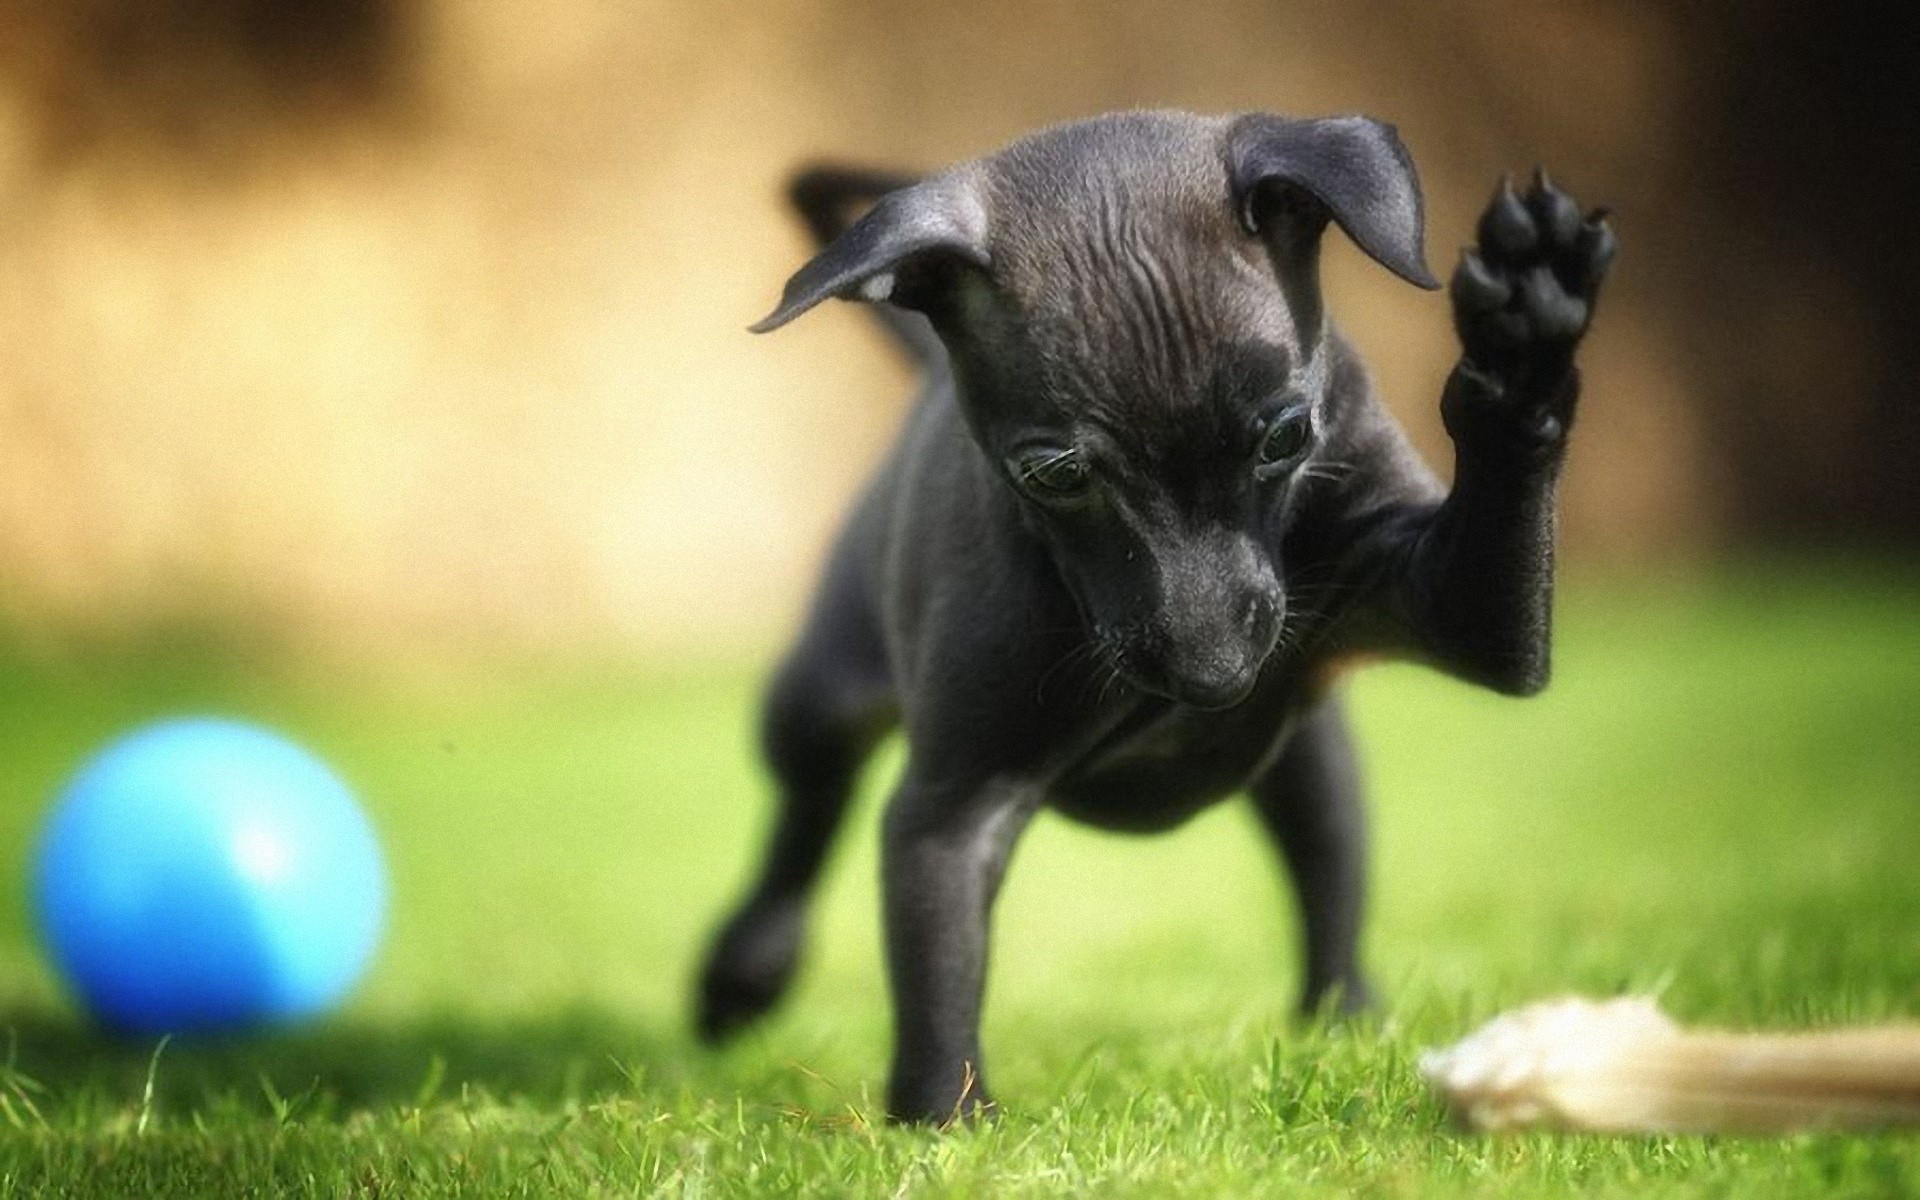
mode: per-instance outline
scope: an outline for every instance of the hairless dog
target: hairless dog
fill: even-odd
[[[1555,492],[1579,389],[1574,357],[1616,245],[1608,225],[1539,175],[1524,196],[1502,182],[1454,274],[1449,297],[1462,352],[1439,399],[1456,458],[1449,488],[1418,459],[1324,307],[1317,260],[1330,223],[1393,274],[1427,289],[1423,203],[1414,167],[1394,128],[1375,119],[1117,114],[1041,131],[991,155],[924,178],[825,168],[801,174],[792,196],[824,248],[792,277],[764,332],[832,297],[869,301],[925,375],[905,430],[846,520],[799,636],[767,694],[762,733],[780,808],[758,875],[715,941],[698,990],[700,1032],[718,1042],[772,1008],[795,973],[809,899],[863,761],[890,729],[902,728],[909,754],[883,820],[884,918],[896,1030],[888,1109],[897,1120],[947,1122],[990,1106],[979,1036],[993,901],[1019,833],[1042,805],[1106,829],[1164,830],[1228,795],[1247,794],[1289,870],[1303,915],[1306,1007],[1359,1008],[1370,998],[1358,958],[1366,856],[1357,769],[1334,685],[1343,665],[1363,656],[1414,659],[1506,694],[1534,694],[1548,679]]]

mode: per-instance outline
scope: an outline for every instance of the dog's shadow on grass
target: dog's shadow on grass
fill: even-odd
[[[683,1030],[645,1025],[595,1009],[572,1009],[547,1016],[492,1020],[461,1016],[429,1017],[400,1023],[344,1020],[305,1030],[213,1038],[125,1038],[108,1035],[71,1018],[40,1011],[1,1012],[0,1110],[53,1113],[78,1107],[189,1113],[221,1110],[289,1116],[403,1108],[452,1101],[528,1102],[543,1107],[668,1091],[682,1095],[725,1090],[726,1061],[702,1051]]]

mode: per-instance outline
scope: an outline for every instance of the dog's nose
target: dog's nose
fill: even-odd
[[[1146,677],[1158,676],[1160,684],[1154,689],[1186,705],[1210,711],[1232,707],[1248,697],[1277,641],[1285,602],[1278,588],[1250,583],[1223,589],[1214,605],[1195,605],[1166,613],[1143,642],[1141,662]]]

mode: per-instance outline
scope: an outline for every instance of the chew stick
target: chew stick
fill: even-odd
[[[1539,1127],[1618,1132],[1713,1132],[1774,1133],[1825,1128],[1870,1128],[1920,1123],[1920,1023],[1797,1033],[1743,1033],[1683,1030],[1647,998],[1627,997],[1603,1002],[1574,998],[1540,1003],[1503,1015],[1452,1047],[1423,1055],[1420,1070],[1444,1095],[1458,1120],[1477,1129]]]

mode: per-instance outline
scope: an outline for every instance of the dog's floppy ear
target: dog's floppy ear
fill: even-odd
[[[755,334],[775,330],[831,297],[909,302],[896,288],[900,271],[924,260],[946,258],[987,267],[985,211],[968,176],[947,173],[882,196],[869,211],[791,277],[775,310],[750,328]]]
[[[1308,219],[1316,224],[1305,236],[1312,241],[1330,217],[1364,252],[1400,277],[1427,290],[1440,286],[1425,262],[1423,202],[1416,170],[1394,127],[1368,117],[1352,116],[1302,120],[1252,113],[1234,121],[1227,134],[1227,159],[1235,206],[1249,232],[1262,232],[1290,196],[1307,198]]]

